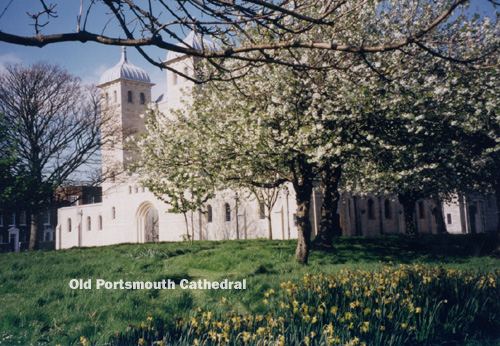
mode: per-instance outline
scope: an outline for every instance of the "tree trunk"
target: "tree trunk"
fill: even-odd
[[[398,198],[403,207],[404,217],[405,226],[406,234],[412,235],[416,235],[418,232],[415,224],[414,215],[415,205],[418,198],[415,197],[409,194],[398,194]]]
[[[297,261],[302,264],[307,264],[311,241],[311,225],[309,217],[310,207],[310,200],[313,189],[313,176],[311,167],[303,161],[299,165],[298,172],[299,176],[294,179],[294,187],[296,195],[297,210],[296,212],[297,220],[298,242],[295,256]]]
[[[444,219],[443,210],[441,201],[437,198],[434,201],[435,206],[433,210],[436,223],[437,231],[438,234],[443,234],[447,233],[446,226]]]
[[[323,170],[322,176],[321,187],[323,195],[321,210],[321,217],[320,228],[317,236],[314,241],[314,245],[318,247],[331,247],[333,242],[333,236],[342,236],[342,231],[339,218],[337,213],[340,194],[338,190],[339,181],[341,176],[341,168],[339,167]]]
[[[269,215],[266,217],[268,221],[268,236],[269,240],[271,240],[273,239],[272,230],[272,225],[271,214],[271,210],[269,210]]]
[[[35,250],[36,250],[37,246],[37,235],[38,231],[37,216],[36,212],[32,211],[29,212],[30,216],[30,232],[29,249],[30,251]]]
[[[493,253],[493,257],[500,258],[500,215],[499,215],[497,224],[496,233],[496,248]],[[497,210],[497,215],[500,210],[500,183],[494,186]]]

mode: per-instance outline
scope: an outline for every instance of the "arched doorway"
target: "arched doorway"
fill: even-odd
[[[159,238],[159,221],[158,210],[155,208],[151,208],[147,213],[145,219],[145,237],[146,237],[145,241],[148,242],[158,242]]]
[[[157,210],[152,203],[148,202],[143,202],[139,207],[136,214],[138,242],[159,242],[159,214]]]
[[[18,252],[20,251],[19,236],[19,229],[18,229],[14,227],[8,230],[9,236],[9,238],[10,250],[14,252]]]

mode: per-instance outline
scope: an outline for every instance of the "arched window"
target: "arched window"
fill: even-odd
[[[189,75],[189,71],[188,67],[184,67],[184,73],[185,75]]]
[[[176,85],[177,83],[177,74],[173,72],[172,73],[172,79],[173,85]]]
[[[67,221],[67,231],[70,232],[72,231],[72,223],[71,218],[68,218]]]
[[[136,194],[137,193],[139,192],[139,189],[137,185],[134,190]]]
[[[98,220],[98,229],[101,230],[103,229],[103,222],[102,215],[99,215]]]
[[[141,92],[140,95],[140,104],[145,104],[146,100],[145,102],[145,94]]]
[[[109,94],[107,93],[105,93],[105,103],[107,107],[109,104]]]
[[[370,198],[367,203],[368,213],[368,218],[371,219],[375,219],[374,202],[371,198]]]
[[[92,227],[91,217],[89,215],[87,218],[87,231],[91,231]]]
[[[132,194],[132,187],[130,186],[128,187],[129,191],[129,194]]]
[[[116,208],[114,207],[112,207],[112,219],[115,219],[116,217]]]
[[[213,206],[209,205],[207,207],[207,223],[209,223],[213,222],[213,214],[212,207]]]
[[[117,91],[116,90],[113,92],[114,98],[114,102],[117,103],[118,101],[117,95]]]
[[[132,91],[128,91],[127,96],[128,103],[133,103],[133,96]]]
[[[227,203],[225,203],[225,221],[227,222],[231,221],[231,209],[229,204]]]
[[[421,200],[419,203],[418,201],[419,217],[420,219],[424,219],[425,217],[424,204]]]
[[[387,198],[384,202],[384,209],[385,219],[392,219],[392,214],[390,201]]]
[[[265,204],[264,202],[260,202],[259,205],[259,213],[260,219],[265,219]]]

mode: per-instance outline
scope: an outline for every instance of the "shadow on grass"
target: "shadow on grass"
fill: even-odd
[[[329,249],[317,249],[311,252],[311,259],[321,261],[322,263],[337,264],[361,262],[390,262],[406,264],[417,262],[443,262],[464,263],[473,257],[480,257],[489,255],[494,249],[493,237],[487,234],[465,235],[421,235],[417,236],[395,235],[389,235],[369,237],[345,237],[335,238],[333,247]]]

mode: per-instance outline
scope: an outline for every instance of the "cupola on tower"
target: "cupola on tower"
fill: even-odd
[[[120,174],[127,162],[134,155],[123,147],[126,137],[146,132],[144,120],[141,116],[145,111],[148,104],[151,100],[151,90],[153,85],[148,75],[145,71],[129,62],[125,47],[123,47],[121,59],[116,65],[105,72],[101,77],[99,85],[101,92],[103,125],[102,130],[102,171],[104,179],[113,183],[116,174]]]

